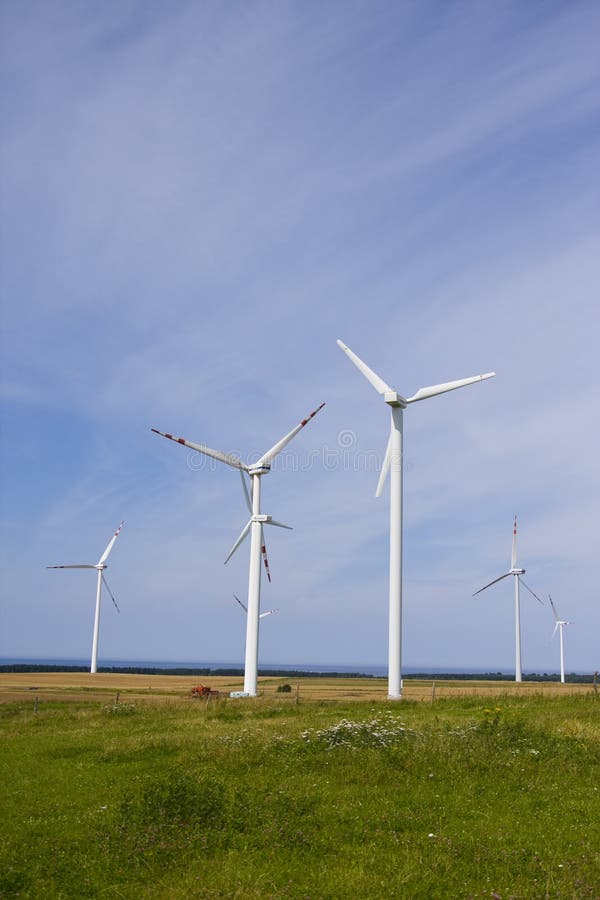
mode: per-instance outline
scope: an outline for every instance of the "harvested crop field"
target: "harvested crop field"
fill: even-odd
[[[95,673],[52,672],[48,673],[0,673],[0,703],[24,700],[28,695],[39,700],[66,701],[97,700],[105,703],[115,698],[117,691],[123,699],[152,701],[179,700],[186,701],[191,698],[191,689],[200,682],[225,695],[243,688],[242,676],[195,676]],[[482,681],[432,681],[406,679],[404,685],[404,695],[407,700],[429,701],[446,697],[492,697],[507,694],[514,696],[559,696],[587,693],[591,690],[590,684],[546,682]],[[280,676],[259,677],[259,693],[265,697],[275,695],[283,701],[292,702],[299,700],[363,700],[367,701],[386,700],[387,688],[385,678],[306,677],[286,679]],[[286,683],[293,687],[290,694],[277,693],[277,688]]]

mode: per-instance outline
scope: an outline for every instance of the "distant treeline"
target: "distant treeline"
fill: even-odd
[[[170,668],[123,666],[104,667],[100,666],[97,671],[101,673],[185,676],[216,676],[237,677],[245,675],[243,668]],[[424,672],[404,675],[404,680],[455,681],[459,680],[482,681],[503,681],[512,680],[510,675],[500,672],[478,673],[430,673]],[[359,672],[331,672],[278,669],[259,669],[259,677],[269,676],[288,678],[316,677],[321,678],[376,678],[384,676],[369,675]],[[28,664],[20,663],[0,665],[0,673],[40,673],[63,672],[89,672],[88,667],[75,665],[37,664]],[[559,682],[559,674],[540,674],[532,673],[523,675],[523,681],[536,682]],[[582,674],[570,673],[566,677],[570,683],[592,683],[594,678],[593,674]]]
[[[98,666],[98,673],[158,675],[191,676],[223,676],[244,677],[244,668],[215,668],[203,667],[193,668],[174,667],[170,668],[135,666],[116,666],[108,667]],[[305,676],[316,677],[349,678],[371,678],[380,677],[357,672],[328,672],[282,669],[259,669],[258,674],[262,677],[268,676],[292,678]],[[89,666],[46,664],[6,664],[0,666],[0,673],[85,672],[89,672]]]
[[[482,681],[513,681],[513,677],[506,673],[496,672],[494,673],[417,673],[403,676],[404,680],[427,680],[440,681],[444,680],[457,681],[465,680]],[[547,674],[529,673],[531,674],[523,674],[523,681],[534,682],[560,682],[560,677],[558,673]],[[565,679],[572,683],[592,683],[595,675],[589,674],[565,673]]]

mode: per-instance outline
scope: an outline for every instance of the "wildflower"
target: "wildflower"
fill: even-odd
[[[334,747],[343,747],[354,749],[363,746],[392,747],[407,736],[417,734],[389,713],[385,713],[368,721],[355,722],[345,719],[326,729],[305,732],[300,736],[308,742],[313,740],[326,745],[328,750]]]

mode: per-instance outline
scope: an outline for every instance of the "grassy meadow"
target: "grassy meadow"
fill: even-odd
[[[339,695],[314,697],[302,686],[298,697],[269,691],[256,700],[191,701],[168,689],[152,701],[137,684],[122,679],[118,703],[110,680],[73,682],[57,700],[58,688],[35,676],[40,702],[36,712],[32,694],[0,692],[1,841],[0,846],[0,896],[38,898],[388,898],[600,898],[600,696],[589,687],[579,690],[544,685],[523,693],[505,686],[483,697],[463,686],[431,701],[431,685],[417,698],[394,704],[380,699]]]

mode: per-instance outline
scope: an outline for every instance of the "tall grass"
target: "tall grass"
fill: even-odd
[[[0,758],[3,798],[0,897],[294,898],[598,898],[600,894],[600,703],[593,693],[582,696],[512,698],[509,694],[487,705],[473,698],[457,698],[432,704],[291,704],[282,700],[150,705],[43,704],[35,714],[30,703],[0,706]]]

